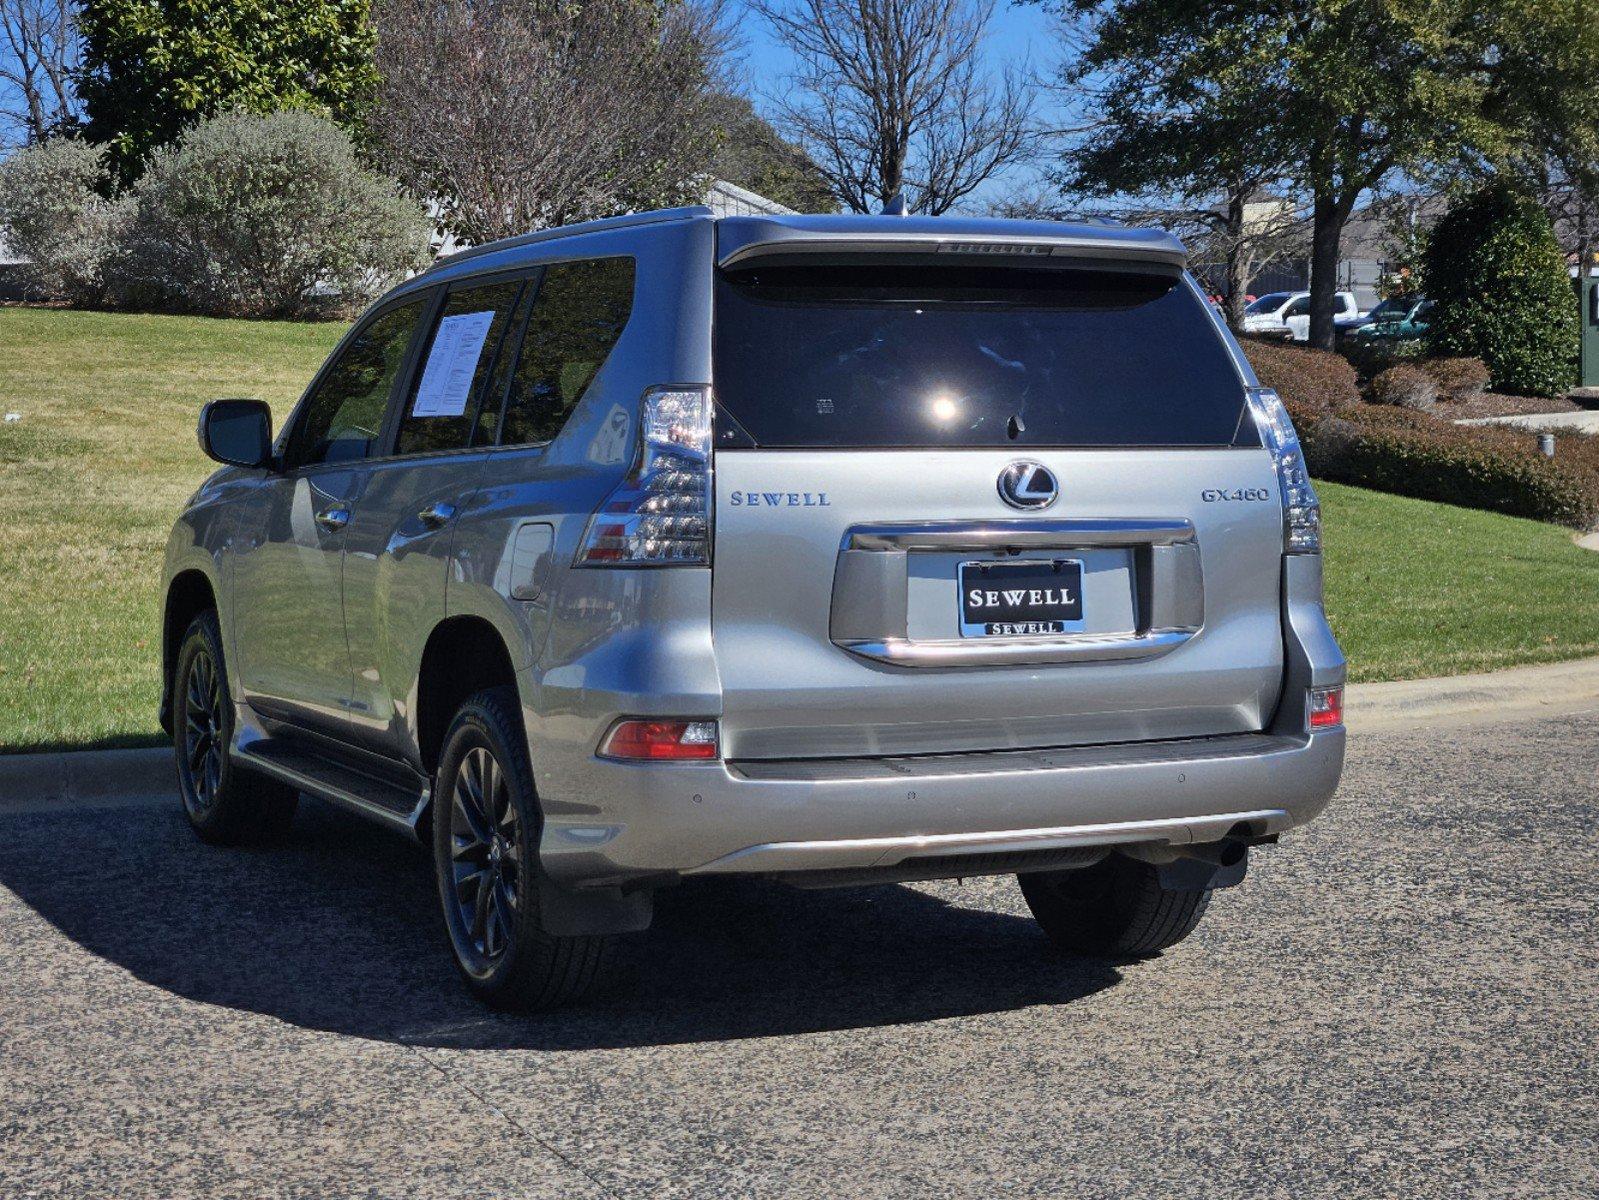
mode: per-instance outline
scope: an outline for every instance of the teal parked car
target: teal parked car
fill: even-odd
[[[1359,344],[1406,340],[1423,336],[1428,329],[1434,302],[1422,297],[1393,297],[1383,301],[1373,309],[1364,322],[1346,334]]]

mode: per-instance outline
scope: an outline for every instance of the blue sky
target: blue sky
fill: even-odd
[[[1053,33],[1054,19],[1037,4],[1012,6],[1000,0],[996,5],[985,50],[989,62],[997,69],[1007,64],[1030,63],[1033,70],[1042,70],[1059,59]],[[743,65],[758,107],[763,80],[778,81],[792,66],[790,55],[770,37],[760,20],[751,13],[743,12],[739,27],[744,43]],[[1010,181],[1003,180],[981,190],[973,199],[974,206],[981,208],[984,197],[1007,186]],[[735,2],[735,15],[743,8]]]
[[[1038,4],[1015,6],[997,2],[987,49],[989,56],[995,63],[1031,58],[1035,65],[1045,61],[1054,54],[1051,39],[1052,19]],[[753,71],[780,74],[788,62],[785,52],[771,40],[757,18],[749,14],[742,20],[742,32],[748,43],[747,62]]]

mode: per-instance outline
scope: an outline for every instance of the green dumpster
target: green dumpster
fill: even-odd
[[[1580,302],[1579,367],[1579,387],[1599,387],[1599,255],[1595,255],[1595,262],[1588,264],[1586,269],[1579,268],[1575,282]]]

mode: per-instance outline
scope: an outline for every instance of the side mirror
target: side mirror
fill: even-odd
[[[199,445],[205,454],[221,463],[244,467],[258,467],[266,465],[272,457],[271,413],[267,403],[254,399],[222,399],[207,403],[201,411],[198,427]]]

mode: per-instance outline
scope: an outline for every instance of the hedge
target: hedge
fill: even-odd
[[[1536,439],[1524,432],[1493,426],[1460,426],[1403,408],[1357,405],[1334,412],[1290,405],[1314,477],[1406,496],[1460,505],[1587,529],[1599,519],[1599,447],[1591,437],[1572,435],[1558,439],[1555,459],[1545,458],[1537,448]]]
[[[1316,409],[1331,409],[1359,403],[1361,398],[1356,371],[1342,356],[1329,352],[1262,340],[1246,339],[1241,344],[1262,386],[1275,389],[1288,403]]]
[[[1283,398],[1301,438],[1313,477],[1397,494],[1585,528],[1599,520],[1599,438],[1573,434],[1557,437],[1557,457],[1549,460],[1538,451],[1536,437],[1522,430],[1493,426],[1461,426],[1429,414],[1395,406],[1365,403],[1361,397],[1354,368],[1340,354],[1246,339],[1243,347],[1262,385],[1275,388]],[[1454,364],[1444,373],[1457,383],[1478,375],[1471,367]],[[1403,373],[1421,373],[1417,367],[1404,366]]]

